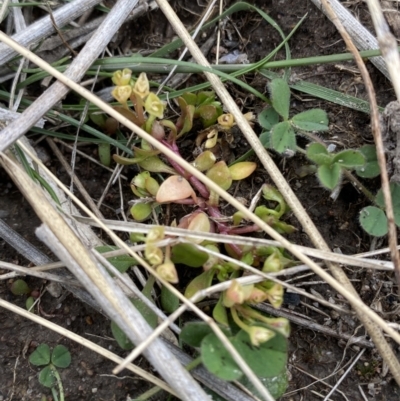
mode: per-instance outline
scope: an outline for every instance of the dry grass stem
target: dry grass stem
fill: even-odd
[[[324,6],[332,21],[342,36],[348,48],[353,54],[364,81],[370,103],[371,113],[371,126],[376,146],[377,156],[381,174],[382,188],[384,196],[389,231],[388,235],[391,255],[398,284],[400,286],[400,259],[397,250],[397,232],[394,220],[394,215],[387,171],[385,155],[380,128],[379,119],[379,114],[374,89],[369,74],[361,57],[350,37],[333,10],[327,0],[323,0]],[[382,357],[389,367],[398,384],[400,385],[400,364],[381,332],[374,327],[371,322],[361,319],[365,325]]]
[[[367,268],[386,270],[393,270],[393,263],[390,261],[384,261],[380,260],[363,258],[367,254],[355,255],[346,255],[329,251],[325,251],[313,248],[292,244],[293,248],[306,255],[327,261],[353,266]],[[165,234],[180,237],[180,241],[184,242],[188,239],[198,239],[216,241],[223,243],[233,243],[237,245],[244,245],[251,244],[254,246],[263,246],[267,245],[274,246],[281,246],[281,242],[260,238],[247,237],[245,238],[239,236],[199,232],[191,231],[174,227],[165,227]],[[136,223],[137,222],[123,222],[115,220],[103,220],[100,222],[112,230],[133,233],[147,233],[152,229],[156,227],[156,225]],[[96,227],[101,227],[95,220],[91,218],[73,215],[72,218],[79,222]],[[281,274],[286,274],[286,268]],[[383,254],[388,251],[382,250]],[[370,256],[375,256],[375,252]],[[138,250],[143,248],[134,248]]]
[[[14,40],[24,46],[28,46],[37,42],[55,32],[50,16],[46,16],[29,26],[29,29],[12,36]],[[61,28],[84,13],[84,12],[100,3],[100,0],[77,0],[66,4],[56,10],[53,14],[54,19],[58,27]],[[7,46],[0,44],[0,66],[11,60],[11,59],[17,55],[15,51]]]
[[[335,14],[342,24],[344,28],[349,34],[352,40],[356,45],[359,50],[370,50],[379,48],[379,44],[377,40],[338,0],[329,0],[331,6]],[[373,64],[389,79],[391,79],[386,63],[382,57],[375,57],[370,59]],[[323,1],[321,0],[312,0],[316,7],[325,13],[332,22],[332,16],[328,13],[326,13],[324,7],[322,7]]]

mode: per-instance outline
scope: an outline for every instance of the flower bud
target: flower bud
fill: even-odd
[[[267,292],[267,298],[268,300],[274,308],[278,308],[282,305],[284,292],[283,287],[281,284],[275,283],[274,284]]]
[[[159,121],[155,120],[152,125],[151,130],[151,134],[155,139],[160,140],[164,139],[165,137],[165,132],[164,127]]]
[[[175,266],[173,262],[169,260],[166,260],[163,264],[159,265],[156,269],[157,274],[162,278],[167,281],[171,283],[178,283],[179,280]]]
[[[165,107],[164,103],[159,99],[157,95],[153,93],[149,93],[149,94],[146,99],[145,102],[144,106],[147,113],[160,119],[162,120]]]
[[[216,156],[211,151],[207,150],[198,155],[193,163],[193,165],[196,169],[200,171],[204,171],[208,170],[215,164],[216,160]]]
[[[132,88],[128,85],[123,85],[125,86],[116,86],[112,91],[112,96],[120,103],[124,105],[126,105],[127,101],[129,98],[132,92]]]
[[[148,81],[146,73],[142,72],[138,77],[133,87],[133,92],[134,92],[136,96],[141,97],[139,98],[144,99],[149,95],[150,91],[150,88],[149,81]]]
[[[285,318],[281,317],[277,318],[270,318],[264,317],[263,321],[264,321],[275,330],[277,331],[287,338],[289,337],[290,333],[290,325],[289,321]]]
[[[150,244],[146,244],[145,251],[145,256],[148,261],[151,265],[158,265],[162,263],[163,259],[163,253],[161,249],[157,246],[152,243],[148,243]]]
[[[263,327],[259,326],[251,326],[247,331],[248,335],[249,334],[252,345],[257,346],[258,346],[263,343],[268,341],[276,335],[273,331]]]
[[[273,252],[265,261],[263,266],[262,271],[266,273],[277,272],[279,272],[283,268],[279,255],[275,252]]]
[[[225,307],[231,307],[237,304],[242,304],[250,295],[253,289],[253,285],[242,286],[238,281],[232,280],[230,287],[224,292],[223,302]]]
[[[229,113],[227,114],[222,114],[222,115],[218,117],[218,124],[224,129],[228,129],[232,128],[235,123],[235,120],[233,115]]]
[[[247,300],[248,303],[255,304],[263,302],[267,299],[268,299],[268,296],[266,292],[256,287],[254,288],[253,288],[251,293]]]
[[[146,239],[146,243],[158,241],[164,239],[165,231],[165,230],[164,226],[159,226],[152,228],[148,233]]]
[[[123,71],[119,70],[115,71],[112,78],[113,83],[118,86],[123,86],[128,85],[130,84],[132,71],[129,69],[126,68],[122,70]]]

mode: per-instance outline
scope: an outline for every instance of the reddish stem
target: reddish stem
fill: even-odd
[[[210,195],[208,190],[197,178],[192,175],[188,173],[177,163],[173,159],[168,158],[170,165],[182,176],[189,180],[190,182],[203,198],[208,199]],[[165,140],[159,141],[162,143],[175,153],[177,156],[182,157],[177,146],[175,142],[170,143]]]

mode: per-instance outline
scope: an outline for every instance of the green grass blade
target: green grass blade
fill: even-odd
[[[369,114],[370,110],[369,103],[366,101],[328,88],[308,82],[304,81],[299,81],[295,83],[289,83],[290,88],[313,96],[336,104]],[[269,79],[273,79],[279,77],[280,75],[274,72],[266,70],[263,70],[259,72]],[[383,111],[383,107],[379,107],[379,111]]]

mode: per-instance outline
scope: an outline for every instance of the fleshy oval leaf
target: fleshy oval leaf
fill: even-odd
[[[178,309],[179,305],[179,298],[174,294],[166,287],[162,285],[161,292],[161,296],[160,298],[162,307],[164,311],[170,314],[174,312]]]
[[[211,269],[202,273],[193,279],[188,285],[185,290],[184,294],[186,298],[190,298],[196,294],[199,291],[209,287],[210,286],[212,281],[215,274],[215,270]],[[195,301],[199,302],[202,298]]]
[[[144,221],[149,218],[152,212],[152,205],[149,203],[137,203],[132,206],[130,210],[131,214],[135,221],[140,222]]]
[[[232,180],[242,180],[246,178],[252,174],[255,170],[257,166],[257,164],[253,162],[239,162],[229,167],[229,170],[231,174]]]
[[[32,291],[31,290],[25,280],[20,279],[16,279],[12,284],[10,289],[11,291],[14,295],[23,295],[28,294]]]
[[[228,317],[226,309],[223,304],[223,299],[222,295],[221,295],[218,301],[213,310],[212,315],[215,321],[219,323],[224,326],[229,327],[229,324]]]
[[[167,203],[171,202],[185,199],[189,197],[196,199],[196,196],[194,191],[190,184],[183,176],[174,175],[169,177],[161,184],[156,196],[156,201],[160,203]]]
[[[207,177],[211,179],[213,181],[223,189],[225,190],[229,189],[232,183],[232,177],[230,171],[228,167],[224,161],[219,161],[212,166],[210,170],[207,171]]]
[[[172,247],[172,253],[171,260],[175,263],[182,264],[191,267],[197,268],[202,266],[208,259],[208,254],[205,252],[200,250],[194,245],[190,243],[180,243]]]

